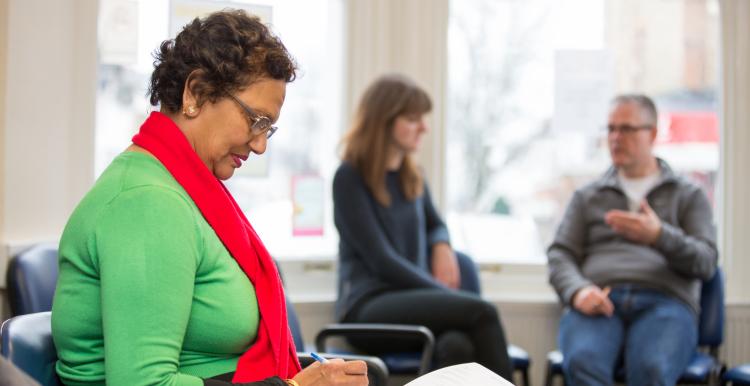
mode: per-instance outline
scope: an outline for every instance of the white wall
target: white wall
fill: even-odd
[[[722,129],[721,144],[720,212],[720,244],[727,275],[727,292],[728,302],[750,304],[750,280],[746,280],[750,272],[750,207],[750,178],[748,178],[748,166],[750,162],[750,88],[750,7],[750,1],[742,0],[721,0],[721,67],[723,77],[721,99],[722,112],[720,116]]]
[[[443,172],[445,138],[444,133],[444,105],[447,76],[447,50],[448,0],[351,0],[345,1],[347,30],[346,59],[345,123],[349,121],[364,90],[377,76],[391,72],[398,72],[410,76],[428,92],[433,100],[433,110],[428,119],[431,132],[426,138],[418,156],[420,162],[427,172],[427,178],[431,185],[433,198],[442,208],[443,200]]]
[[[7,48],[8,25],[7,20],[8,6],[7,2],[0,2],[0,149],[4,149],[5,127],[5,111],[6,89],[6,76]],[[5,209],[4,200],[0,198],[0,241],[4,240],[4,217]],[[5,294],[0,285],[0,315],[5,315],[7,311],[5,303]],[[0,276],[5,277],[4,261],[3,254],[0,251]],[[5,157],[0,157],[0,177],[4,176],[5,162]],[[0,192],[5,192],[5,183],[4,178],[0,178]],[[2,249],[0,244],[0,250]]]
[[[3,185],[1,205],[2,242],[6,253],[8,246],[58,238],[69,214],[93,182],[93,158],[96,73],[96,28],[97,0],[55,1],[33,0],[11,0],[2,3],[7,7],[7,33],[2,41],[8,46],[4,73],[6,81],[2,120],[4,139],[2,143],[3,166],[0,172]]]

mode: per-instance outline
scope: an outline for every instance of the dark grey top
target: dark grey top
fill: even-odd
[[[334,221],[340,236],[339,250],[338,295],[336,314],[340,321],[360,301],[372,294],[403,289],[426,288],[447,288],[438,283],[431,275],[428,269],[429,248],[440,241],[450,242],[447,228],[434,207],[426,183],[423,195],[412,201],[407,200],[401,190],[397,172],[387,172],[386,185],[391,197],[391,204],[388,208],[380,205],[366,186],[361,174],[349,163],[342,163],[335,175],[333,182]]]
[[[579,289],[592,283],[601,286],[615,286],[619,284],[634,284],[663,291],[689,304],[694,311],[698,313],[701,280],[712,278],[716,268],[718,255],[711,207],[706,195],[698,186],[675,174],[664,160],[658,160],[661,171],[661,179],[647,194],[646,199],[662,222],[661,234],[653,246],[642,245],[630,241],[612,230],[604,221],[605,213],[612,209],[628,210],[627,199],[620,185],[616,168],[611,168],[598,180],[576,191],[566,211],[553,242],[547,252],[549,263],[549,280],[564,304],[570,304],[572,295]]]

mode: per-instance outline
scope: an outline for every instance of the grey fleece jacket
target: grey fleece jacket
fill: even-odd
[[[604,221],[605,214],[612,209],[628,210],[627,199],[622,189],[614,167],[610,168],[600,179],[577,190],[567,208],[554,240],[547,252],[549,263],[549,281],[565,306],[570,304],[573,296],[578,289],[593,283],[601,287],[631,284],[658,290],[682,300],[698,314],[701,281],[712,278],[717,265],[716,233],[712,218],[712,210],[706,195],[698,186],[675,174],[664,160],[658,159],[662,179],[647,193],[646,199],[663,223],[659,239],[651,246],[631,242],[611,229]]]

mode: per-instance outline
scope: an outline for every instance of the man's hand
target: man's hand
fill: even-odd
[[[432,273],[436,280],[450,288],[457,289],[460,287],[460,271],[457,259],[453,250],[448,243],[436,243],[432,248],[432,259],[431,263]]]
[[[573,297],[573,307],[580,312],[590,316],[603,315],[611,317],[614,311],[614,305],[608,297],[610,291],[610,287],[606,287],[602,290],[597,285],[589,285],[578,290]]]
[[[645,199],[641,203],[641,212],[635,213],[618,210],[611,210],[606,213],[605,218],[605,222],[616,232],[634,242],[647,245],[653,245],[657,240],[661,232],[661,221]]]

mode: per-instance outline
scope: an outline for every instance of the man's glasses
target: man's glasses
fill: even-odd
[[[618,132],[624,135],[631,135],[635,133],[640,130],[650,129],[654,126],[649,124],[641,125],[628,125],[630,124],[616,125],[610,124],[606,126],[608,134],[612,135]]]
[[[254,136],[261,135],[265,133],[267,138],[271,138],[278,129],[278,127],[273,125],[271,119],[263,115],[258,114],[243,102],[231,94],[228,94],[230,98],[236,102],[245,112],[246,117],[250,120],[249,125],[251,131]]]

